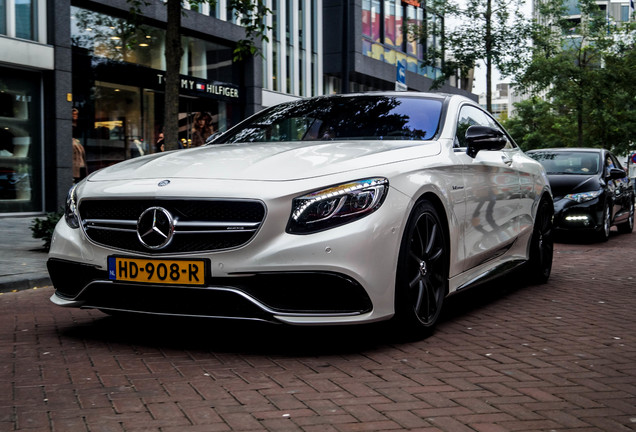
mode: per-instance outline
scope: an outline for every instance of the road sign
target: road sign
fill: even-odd
[[[396,91],[407,91],[408,87],[406,84],[406,60],[402,60],[397,62],[397,68],[395,88]]]

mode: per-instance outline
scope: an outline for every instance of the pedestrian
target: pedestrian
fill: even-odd
[[[74,183],[78,182],[87,176],[88,173],[86,159],[86,153],[84,148],[79,139],[80,135],[80,131],[78,126],[79,112],[78,108],[72,108],[72,143],[73,147],[72,166]]]
[[[73,150],[73,172],[74,184],[85,178],[88,173],[86,163],[86,157],[85,150],[78,138],[72,138]]]
[[[165,151],[164,132],[160,132],[158,136],[157,143],[156,141],[155,148],[155,153],[161,152]]]
[[[210,114],[206,112],[200,112],[195,115],[193,128],[192,131],[192,135],[191,144],[187,147],[197,147],[203,145],[208,137],[213,134],[212,118]]]

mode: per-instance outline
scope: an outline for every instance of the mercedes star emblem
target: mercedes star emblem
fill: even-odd
[[[165,209],[161,207],[150,207],[143,212],[139,218],[137,224],[137,234],[140,241],[144,246],[150,249],[160,249],[168,246],[172,239],[174,231],[174,223],[172,215]]]

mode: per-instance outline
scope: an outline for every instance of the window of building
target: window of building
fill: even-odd
[[[7,25],[6,21],[7,15],[7,4],[6,0],[0,0],[0,34],[5,35],[7,34]]]
[[[264,54],[263,65],[264,74],[263,79],[263,89],[300,96],[310,96],[319,94],[320,89],[319,78],[321,39],[319,20],[321,0],[268,0],[267,4],[273,12],[268,16],[270,25],[267,34],[269,41],[264,42],[263,49]]]
[[[37,13],[37,0],[15,0],[15,14],[16,36],[18,38],[32,40],[38,40]]]
[[[381,13],[380,6],[380,0],[363,0],[362,7],[362,12],[363,34],[372,40],[379,42],[380,38]]]
[[[362,51],[364,55],[395,65],[397,61],[406,60],[408,71],[435,78],[441,73],[442,63],[441,59],[432,67],[423,68],[419,65],[423,61],[426,48],[440,50],[441,42],[436,36],[443,19],[440,15],[431,12],[427,13],[425,8],[405,4],[398,0],[382,0],[382,10],[379,1],[369,0],[362,0]],[[424,32],[425,37],[414,37],[413,32],[416,28]]]
[[[384,44],[391,46],[397,46],[396,31],[396,0],[384,0]]]
[[[279,21],[280,23],[280,13],[279,0],[272,0],[272,51],[272,57],[270,61],[272,62],[272,75],[273,77],[272,90],[276,91],[280,91],[281,80],[280,79],[280,42],[281,38]]]
[[[294,75],[295,63],[292,58],[294,49],[293,45],[292,45],[296,30],[296,23],[294,19],[293,8],[294,0],[286,0],[285,21],[285,31],[286,53],[285,57],[286,65],[286,79],[284,92],[296,94]]]
[[[627,5],[621,5],[620,14],[620,19],[622,22],[626,22],[630,20],[630,7]]]
[[[578,0],[566,0],[564,3],[565,9],[566,7],[565,14],[568,15],[579,15],[582,13],[581,12]]]
[[[45,29],[40,29],[39,14],[46,15],[46,0],[0,0],[0,35],[5,35],[9,37],[35,41],[44,42],[46,38]],[[43,25],[45,20],[41,20]]]
[[[311,20],[312,30],[310,71],[312,79],[311,80],[311,95],[317,95],[319,90],[319,81],[321,78],[318,72],[319,61],[318,56],[320,40],[319,33],[319,25],[323,24],[318,22],[318,13],[317,15],[318,7],[317,0],[311,0]]]
[[[298,29],[298,43],[299,51],[298,49],[299,56],[297,61],[299,76],[298,94],[301,96],[306,96],[305,87],[305,78],[307,74],[306,65],[306,53],[307,43],[305,29],[305,17],[304,2],[300,1],[298,4],[297,25]]]
[[[165,71],[165,30],[145,25],[136,25],[124,19],[76,7],[71,7],[71,37],[73,46],[85,51],[88,56],[119,62],[134,64]],[[181,62],[181,74],[204,79],[231,82],[233,74],[232,65],[233,52],[231,47],[187,36],[182,36],[182,45],[184,52]]]

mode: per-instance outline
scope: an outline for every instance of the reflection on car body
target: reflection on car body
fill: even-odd
[[[58,305],[151,314],[258,320],[299,325],[355,324],[393,319],[406,331],[421,335],[434,327],[446,296],[491,279],[523,264],[536,282],[546,282],[552,266],[552,196],[542,165],[525,155],[495,120],[472,101],[456,95],[405,93],[389,93],[320,97],[283,104],[262,111],[199,148],[138,157],[92,174],[70,191],[64,219],[57,226],[47,265],[56,290],[51,300]]]
[[[611,226],[616,226],[620,233],[629,233],[633,231],[634,219],[634,192],[626,173],[617,158],[609,151],[602,149],[580,148],[566,148],[562,149],[545,149],[528,151],[527,154],[541,163],[546,170],[554,195],[555,217],[555,230],[567,232],[587,232],[596,239],[602,241],[608,240]]]

